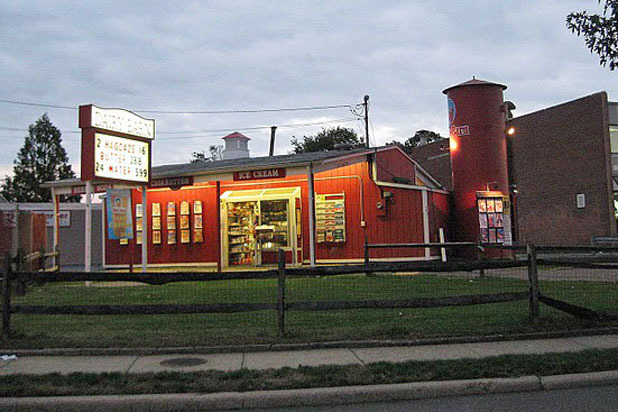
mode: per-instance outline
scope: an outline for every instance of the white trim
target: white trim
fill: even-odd
[[[217,263],[215,262],[192,262],[194,263],[188,262],[190,263],[164,263],[158,264],[149,263],[148,267],[152,268],[163,267],[215,267],[216,269]],[[113,264],[104,266],[104,269],[128,269],[130,264]]]
[[[376,258],[371,258],[369,262],[395,262],[418,261],[437,260],[441,258],[438,256],[432,256],[428,258],[424,257],[398,257]],[[364,263],[364,258],[352,258],[350,259],[319,259],[315,262],[318,264],[334,264],[338,263],[345,264],[349,264]],[[310,262],[304,259],[303,264],[307,264]]]
[[[106,237],[107,233],[106,228],[106,215],[104,212],[103,203],[100,203],[102,211],[101,212],[101,226],[102,248],[102,267],[105,268],[106,264]],[[105,202],[105,199],[103,199],[103,202]],[[105,195],[102,196],[105,197]]]
[[[440,227],[442,228],[439,228],[439,239],[440,243],[445,243],[445,239],[444,228]],[[448,261],[447,260],[446,248],[442,247],[443,248],[440,248],[441,257],[441,261],[444,262]]]
[[[142,236],[141,255],[141,259],[142,273],[147,273],[148,257],[148,253],[147,235],[148,231],[147,206],[147,188],[145,184],[142,188],[142,225]]]
[[[53,204],[53,238],[52,243],[53,251],[51,252],[55,252],[58,248],[59,232],[59,200],[57,196],[54,187],[51,190]],[[55,254],[52,259],[52,267],[56,267],[57,259]]]
[[[15,205],[18,204],[21,211],[54,211],[54,205],[53,201],[48,203],[0,203],[0,210],[13,211],[15,210]],[[86,209],[86,203],[66,203],[60,202],[60,211],[80,211]],[[92,210],[102,210],[102,203],[92,203],[91,206]],[[56,189],[55,195],[60,194]]]
[[[395,183],[379,181],[374,181],[378,186],[391,187],[410,190],[429,191],[436,193],[445,194],[450,195],[452,193],[441,189],[435,189],[425,186],[412,185],[399,183]]]
[[[85,223],[84,230],[85,228],[84,238],[85,245],[84,256],[84,262],[85,272],[91,272],[92,265],[91,264],[92,242],[92,207],[91,209],[92,201],[92,186],[90,181],[86,181],[86,196]]]

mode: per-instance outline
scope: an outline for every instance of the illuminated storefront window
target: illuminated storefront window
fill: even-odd
[[[297,201],[300,197],[300,188],[278,188],[276,189],[227,191],[221,197],[222,202],[223,230],[223,241],[224,263],[229,266],[269,264],[273,262],[280,247],[296,256],[297,242],[292,241],[299,236],[300,230],[298,226],[299,214],[296,210]]]

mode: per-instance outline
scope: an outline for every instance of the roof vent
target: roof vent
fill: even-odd
[[[349,143],[338,143],[334,145],[334,150],[338,150],[342,151],[347,150],[352,150],[354,147],[355,146]]]

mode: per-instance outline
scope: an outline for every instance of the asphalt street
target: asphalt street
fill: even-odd
[[[411,411],[428,412],[504,412],[519,411],[552,412],[614,412],[618,410],[618,385],[589,387],[573,389],[501,394],[492,394],[416,400],[401,402],[367,403],[363,404],[336,405],[320,407],[302,407],[275,409],[253,409],[252,412],[374,412],[407,412]]]

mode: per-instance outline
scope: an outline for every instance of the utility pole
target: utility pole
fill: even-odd
[[[367,148],[371,147],[370,146],[369,141],[369,125],[368,121],[369,121],[368,111],[368,107],[369,95],[365,95],[364,98],[364,104],[363,102],[364,107],[364,111],[365,131],[365,143]]]

